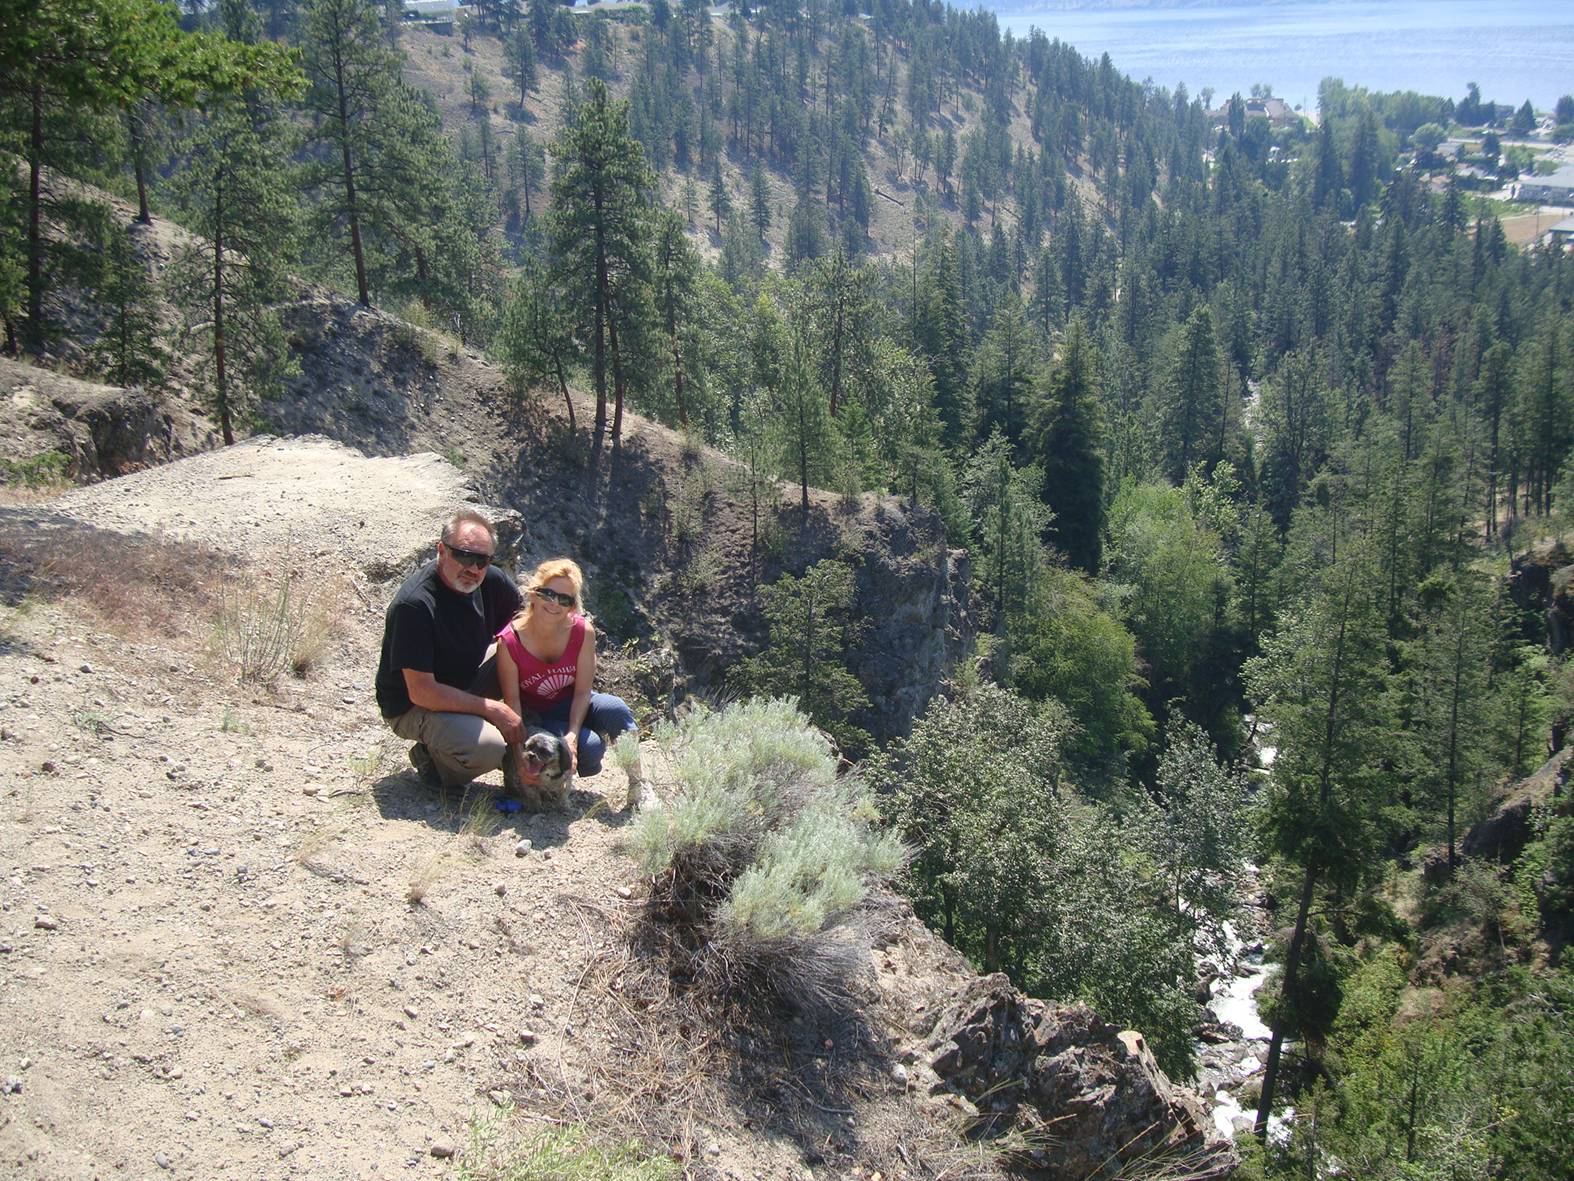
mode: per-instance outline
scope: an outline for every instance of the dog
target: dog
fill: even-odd
[[[572,779],[570,754],[567,745],[561,737],[527,719],[525,724],[523,740],[508,752],[514,764],[514,771],[506,785],[527,807],[538,811],[561,809],[566,802]]]

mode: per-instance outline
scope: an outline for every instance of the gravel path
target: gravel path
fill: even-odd
[[[429,549],[445,516],[462,503],[477,499],[461,471],[430,452],[403,457],[370,458],[324,437],[281,439],[264,436],[134,474],[70,491],[51,504],[56,511],[102,528],[125,532],[154,532],[172,540],[196,541],[244,555],[292,552],[315,558],[330,556],[353,568],[378,572]]]

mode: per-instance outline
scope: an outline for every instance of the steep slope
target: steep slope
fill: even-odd
[[[563,123],[565,82],[570,73],[581,90],[586,76],[586,29],[590,20],[605,19],[609,33],[610,90],[626,98],[635,82],[642,39],[650,34],[638,9],[613,16],[579,13],[580,42],[560,56],[538,62],[538,82],[522,107],[507,64],[503,40],[489,28],[478,27],[468,35],[412,27],[401,32],[405,80],[434,100],[449,135],[479,138],[483,120],[501,158],[514,134],[522,130],[537,146],[548,147]],[[904,117],[893,120],[885,135],[871,134],[863,144],[862,157],[872,190],[866,248],[871,256],[892,261],[912,257],[915,239],[924,236],[931,216],[960,227],[963,217],[956,171],[941,185],[931,166],[920,179],[907,147],[896,147],[896,127],[908,131]],[[660,172],[662,202],[681,210],[685,185],[696,186],[700,209],[688,232],[703,253],[714,261],[723,246],[707,202],[711,173],[697,166],[687,171],[673,166]],[[761,160],[772,220],[764,235],[766,262],[777,266],[786,256],[786,238],[796,195],[793,171],[767,156]],[[940,101],[931,121],[934,136],[949,131],[960,146],[970,131],[982,129],[984,100],[979,79],[966,79]],[[719,156],[720,172],[735,211],[751,207],[751,159],[726,149]],[[1037,150],[1027,109],[1032,89],[1014,79],[1008,83],[1011,111],[1008,132],[1013,152]],[[1082,157],[1070,166],[1068,182],[1090,210],[1100,207],[1101,197]],[[1009,228],[1021,218],[1015,196],[1008,193],[983,218],[985,237],[997,221]],[[722,9],[714,9],[709,33],[731,54],[738,38]],[[892,45],[896,96],[907,93],[909,64],[904,46]],[[551,208],[547,183],[532,190],[533,212]],[[684,84],[700,102],[705,75],[694,73]],[[471,101],[473,77],[490,96],[480,107]]]

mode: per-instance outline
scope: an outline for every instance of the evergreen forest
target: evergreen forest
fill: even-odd
[[[1574,820],[1556,763],[1507,856],[1470,856],[1467,834],[1560,749],[1574,689],[1556,617],[1574,526],[1574,260],[1562,247],[1510,244],[1495,205],[1428,163],[1441,134],[1523,136],[1538,114],[1513,102],[1370,92],[1329,79],[1314,117],[1274,125],[1246,99],[1143,86],[1044,31],[1014,38],[990,14],[923,0],[638,3],[587,12],[537,0],[479,0],[439,31],[405,22],[399,0],[219,0],[178,9],[149,0],[0,0],[0,306],[7,352],[71,362],[113,384],[159,387],[181,357],[226,443],[247,432],[295,371],[279,305],[310,283],[485,350],[523,395],[562,404],[592,463],[616,462],[628,412],[657,420],[741,461],[757,506],[771,488],[756,544],[781,560],[814,490],[899,497],[970,554],[975,650],[908,734],[880,743],[859,720],[868,698],[840,658],[860,624],[850,554],[759,582],[766,647],[728,672],[731,692],[791,695],[868,775],[883,814],[912,852],[901,882],[919,915],[984,970],[1004,972],[1034,996],[1086,999],[1111,1021],[1143,1030],[1172,1076],[1195,1072],[1203,964],[1220,965],[1251,889],[1261,889],[1274,981],[1262,998],[1270,1051],[1247,1100],[1243,1175],[1429,1179],[1566,1177],[1574,1103],[1574,969],[1564,961],[1574,908]],[[159,284],[103,194],[190,231]],[[83,292],[99,312],[91,346],[71,351]],[[590,421],[575,421],[571,388],[594,396]]]

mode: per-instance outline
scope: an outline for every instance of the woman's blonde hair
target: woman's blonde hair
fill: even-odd
[[[576,562],[566,557],[558,557],[545,560],[538,565],[526,580],[526,585],[523,591],[524,602],[514,621],[527,625],[539,600],[534,592],[555,578],[564,578],[572,584],[576,601],[576,611],[589,622],[591,617],[585,606],[585,580],[582,570]]]

